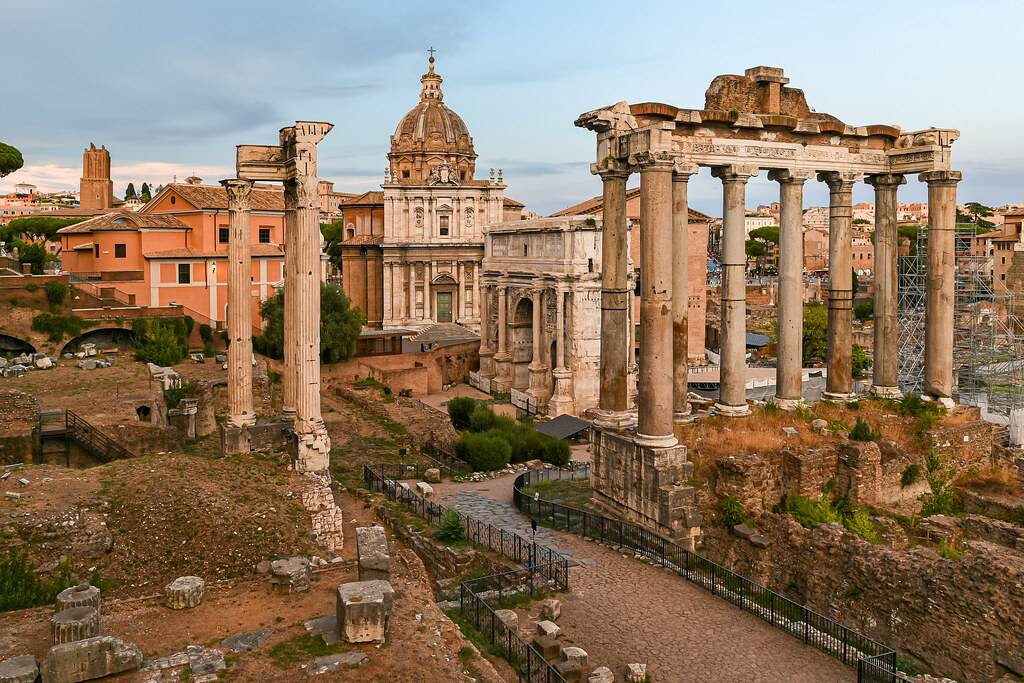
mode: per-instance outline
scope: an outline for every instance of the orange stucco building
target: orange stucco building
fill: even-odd
[[[222,326],[226,319],[228,214],[226,192],[223,187],[202,185],[198,178],[191,178],[188,184],[169,184],[138,212],[115,211],[60,230],[64,269],[73,275],[116,288],[122,300],[131,300],[138,306],[167,306],[172,302],[184,306],[197,321]],[[259,302],[270,295],[283,278],[284,210],[283,192],[277,188],[256,185],[252,193],[251,229],[252,251],[252,301],[255,325],[259,325]],[[78,286],[90,287],[88,282]]]

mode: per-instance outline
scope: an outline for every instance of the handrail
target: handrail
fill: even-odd
[[[521,489],[542,479],[563,478],[562,471],[540,468],[519,474],[514,483],[513,503],[524,515],[563,530],[629,550],[662,566],[725,599],[847,665],[858,667],[858,681],[885,681],[889,683],[911,683],[896,672],[896,651],[876,641],[744,577],[641,526],[524,494]],[[580,470],[569,470],[567,479],[577,478]],[[589,478],[590,471],[588,466],[584,471]]]
[[[106,464],[113,460],[134,458],[136,455],[70,410],[65,410],[65,430],[67,435],[78,440],[93,451],[98,458]]]

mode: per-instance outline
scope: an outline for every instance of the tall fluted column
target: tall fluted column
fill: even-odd
[[[963,175],[957,171],[931,171],[919,174],[920,180],[927,182],[929,211],[925,319],[925,347],[924,390],[926,395],[935,399],[951,399],[953,394],[953,354],[955,302],[955,237],[956,187]]]
[[[281,414],[282,420],[294,420],[296,415],[296,371],[293,354],[288,351],[294,347],[298,312],[296,304],[297,298],[296,286],[298,274],[297,258],[299,238],[295,212],[286,211],[284,218],[285,237],[284,278],[283,296],[284,300],[283,320],[284,324],[284,351],[282,380],[283,386],[283,404]]]
[[[493,357],[495,366],[495,378],[500,382],[511,384],[513,372],[511,365],[511,356],[508,352],[507,335],[508,330],[507,295],[507,285],[499,284],[497,288],[498,294],[497,337],[497,350]]]
[[[227,331],[230,342],[227,352],[228,366],[228,408],[227,425],[231,427],[243,427],[255,424],[256,418],[253,405],[252,382],[252,285],[250,206],[252,182],[247,180],[233,179],[221,181],[227,192],[229,217],[228,268],[228,300]]]
[[[825,396],[832,399],[845,400],[852,398],[852,346],[853,296],[852,227],[852,188],[860,174],[840,172],[818,173],[818,179],[828,185],[830,193],[829,264],[829,294],[827,336],[827,367],[828,373]]]
[[[873,393],[881,397],[896,398],[902,397],[898,387],[898,269],[897,264],[898,252],[897,195],[898,187],[906,182],[904,175],[885,174],[868,176],[865,181],[875,188],[874,269],[874,312]]]
[[[600,359],[600,388],[598,414],[595,425],[599,427],[618,429],[632,425],[634,417],[629,413],[627,380],[632,351],[632,331],[627,329],[632,295],[628,287],[628,239],[626,209],[626,183],[630,174],[628,170],[607,170],[601,173],[603,185],[601,342]]]
[[[641,290],[640,316],[641,336],[639,370],[638,423],[635,441],[638,445],[653,447],[672,447],[678,442],[674,435],[673,400],[673,249],[666,246],[673,245],[673,189],[673,161],[657,153],[638,154],[641,178],[640,209],[641,218],[640,254]]]
[[[685,168],[677,168],[672,177],[672,296],[673,380],[673,413],[675,422],[685,422],[691,420],[691,409],[688,400],[688,346],[689,256],[688,183],[689,177],[699,169],[688,164]]]
[[[297,468],[306,471],[317,471],[326,469],[329,463],[330,440],[321,414],[320,393],[320,338],[319,213],[318,180],[314,175],[300,175],[284,182],[285,213],[294,213],[295,235],[293,245],[295,253],[294,291],[296,295],[287,306],[294,306],[297,312],[292,344],[286,343],[285,354],[292,354],[295,371],[296,415],[294,429],[298,442]]]
[[[779,279],[777,307],[778,351],[777,355],[776,404],[785,409],[794,409],[802,399],[802,378],[803,356],[802,341],[803,301],[803,218],[802,199],[803,183],[814,175],[808,171],[777,170],[769,172],[769,179],[779,181],[781,211],[778,267]]]
[[[750,176],[757,173],[757,169],[740,169],[729,166],[712,168],[712,175],[722,180],[724,199],[723,207],[722,252],[723,271],[721,291],[720,396],[715,408],[716,412],[726,416],[741,416],[749,414],[746,399],[746,305],[745,198],[745,185]]]
[[[561,284],[557,284],[555,293],[556,295],[556,357],[553,361],[556,370],[565,370],[565,365],[564,339],[565,335],[565,314],[564,305],[565,291]]]

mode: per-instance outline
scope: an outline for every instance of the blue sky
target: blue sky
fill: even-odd
[[[235,144],[274,144],[278,129],[299,119],[331,121],[336,127],[320,145],[320,176],[353,193],[377,188],[382,179],[391,134],[401,117],[416,104],[429,46],[434,47],[447,103],[467,121],[478,154],[477,177],[486,177],[489,167],[503,168],[507,194],[543,215],[600,193],[600,183],[587,167],[594,156],[594,134],[572,127],[578,113],[619,101],[658,101],[699,109],[712,77],[762,64],[783,67],[793,87],[803,88],[810,106],[855,125],[886,123],[913,130],[933,125],[962,131],[953,149],[954,167],[965,173],[958,198],[996,205],[1024,201],[1024,127],[1018,124],[1021,106],[1019,38],[1024,2],[742,2],[456,2],[452,1],[368,3],[245,0],[178,0],[172,3],[63,0],[0,3],[5,31],[5,96],[0,109],[0,139],[21,149],[27,167],[0,181],[0,192],[21,181],[48,189],[77,186],[83,150],[91,141],[111,149],[117,195],[130,180],[162,184],[195,172],[210,183],[232,175]],[[691,205],[720,216],[721,188],[705,168],[691,183]],[[748,185],[748,207],[777,198],[777,186],[762,175]],[[804,192],[806,205],[827,205],[827,190],[813,181]],[[909,177],[901,201],[924,201],[925,185]],[[859,184],[854,201],[871,200],[870,188]]]

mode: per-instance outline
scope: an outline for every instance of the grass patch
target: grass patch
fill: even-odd
[[[589,479],[572,480],[567,479],[559,480],[541,480],[522,489],[523,493],[531,497],[539,493],[541,499],[550,501],[559,500],[565,505],[576,508],[582,508],[592,500],[592,489]]]
[[[71,575],[71,566],[69,560],[59,565],[55,573],[44,580],[34,573],[29,563],[27,553],[20,553],[10,550],[5,560],[0,561],[0,612],[12,611],[54,603],[58,592],[77,583]]]
[[[281,668],[286,668],[294,664],[308,661],[318,657],[345,652],[349,649],[341,645],[327,645],[321,636],[307,633],[292,637],[273,646],[269,651],[269,655],[273,664]]]

